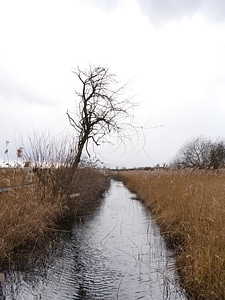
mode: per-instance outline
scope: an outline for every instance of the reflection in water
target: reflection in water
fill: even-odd
[[[6,280],[2,286],[2,299],[12,300],[47,299],[118,299],[180,299],[186,299],[179,287],[173,268],[173,260],[170,253],[166,252],[165,245],[158,228],[148,212],[144,208],[140,202],[132,199],[133,195],[120,182],[112,181],[111,186],[100,207],[92,214],[75,223],[71,233],[63,235],[56,252],[43,267],[36,263],[34,268],[21,269],[17,271],[11,270],[6,276]]]

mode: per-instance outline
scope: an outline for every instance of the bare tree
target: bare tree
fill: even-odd
[[[173,163],[178,166],[188,167],[209,168],[211,167],[215,169],[219,168],[220,166],[224,166],[225,162],[225,143],[221,140],[213,141],[200,136],[184,144],[177,154],[175,159]]]
[[[126,94],[125,85],[121,85],[117,80],[115,74],[110,73],[108,68],[97,66],[89,66],[87,70],[78,68],[73,72],[79,84],[75,92],[76,97],[75,108],[74,112],[67,111],[68,118],[71,125],[75,130],[76,140],[73,135],[72,141],[64,136],[60,138],[47,132],[41,133],[34,132],[28,139],[24,148],[23,159],[31,161],[37,175],[40,181],[47,190],[51,183],[53,195],[65,195],[69,196],[75,192],[76,184],[75,172],[80,162],[84,148],[89,156],[89,146],[91,142],[97,146],[104,142],[110,142],[109,137],[117,135],[118,143],[125,143],[131,134],[130,129],[136,133],[136,129],[133,125],[133,109],[135,105]]]
[[[77,133],[78,137],[77,152],[72,168],[73,173],[75,171],[80,161],[83,150],[85,149],[89,155],[88,148],[89,142],[92,141],[97,146],[104,142],[108,141],[108,137],[113,134],[116,134],[120,142],[124,142],[127,137],[127,125],[132,128],[132,113],[134,105],[129,98],[121,98],[123,95],[125,85],[121,85],[116,79],[115,74],[110,73],[108,68],[105,68],[101,66],[92,66],[90,65],[88,69],[80,69],[79,67],[73,72],[81,85],[80,90],[76,90],[75,93],[77,97],[78,110],[74,113],[67,111],[67,115],[70,123]]]
[[[213,143],[212,143],[211,147],[210,156],[210,166],[214,168],[215,169],[217,169],[224,166],[225,164],[225,142],[222,140],[218,140]]]

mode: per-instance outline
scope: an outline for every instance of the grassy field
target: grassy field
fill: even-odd
[[[190,296],[190,299],[225,299],[225,189],[225,170],[178,170],[160,169],[151,171],[117,171],[117,175],[124,181],[129,189],[137,194],[141,201],[151,210],[164,234],[169,246],[174,248],[176,252],[176,266],[181,278],[182,284]]]
[[[15,260],[25,255],[31,255],[43,248],[50,239],[55,236],[60,229],[58,225],[64,218],[73,217],[84,212],[86,213],[91,209],[107,187],[109,181],[107,177],[95,169],[89,168],[78,169],[76,175],[74,190],[81,195],[75,198],[66,195],[60,196],[60,194],[55,196],[52,189],[54,178],[50,179],[48,171],[48,180],[43,180],[43,175],[39,178],[35,173],[31,184],[26,183],[26,174],[23,169],[6,169],[0,168],[0,188],[9,186],[13,186],[12,190],[0,194],[0,270],[5,263],[9,264]]]

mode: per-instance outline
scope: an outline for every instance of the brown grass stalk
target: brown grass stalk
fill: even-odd
[[[52,192],[52,184],[50,179],[47,185],[40,182],[35,175],[32,185],[25,184],[25,175],[23,170],[9,169],[0,169],[0,188],[8,186],[8,181],[14,187],[8,192],[0,193],[0,269],[6,262],[9,263],[18,258],[23,257],[25,253],[31,254],[40,249],[44,248],[48,242],[55,234],[59,229],[59,223],[64,219],[70,217],[74,218],[79,211],[89,211],[94,205],[96,200],[106,188],[107,178],[97,170],[88,168],[78,170],[75,185],[75,190],[81,195],[77,198],[72,199],[66,196],[54,196]]]
[[[164,234],[169,246],[172,246],[176,251],[176,265],[180,275],[182,284],[192,299],[225,299],[225,233],[224,229],[225,221],[225,170],[216,171],[210,170],[173,170],[165,170],[143,171],[120,171],[118,174],[127,185],[129,189],[138,194],[138,196],[152,212]]]

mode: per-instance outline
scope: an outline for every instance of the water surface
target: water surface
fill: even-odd
[[[122,183],[112,180],[110,188],[100,206],[92,214],[80,219],[74,223],[71,233],[63,235],[56,251],[43,265],[38,264],[18,270],[12,270],[6,274],[6,279],[2,286],[2,294],[0,299],[33,300],[42,299],[46,300],[55,299],[69,300],[76,299],[126,299],[130,300],[145,299],[172,299],[187,299],[179,286],[178,279],[174,270],[174,261],[171,253],[166,251],[165,244],[157,226],[151,216],[139,201],[135,200],[135,195],[129,192]]]

